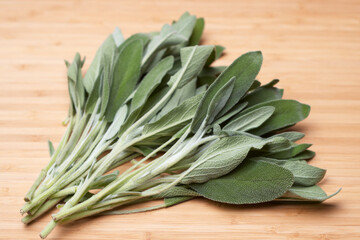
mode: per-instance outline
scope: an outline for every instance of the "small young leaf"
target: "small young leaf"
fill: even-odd
[[[259,161],[246,161],[233,171],[226,175],[216,179],[211,180],[207,182],[199,184],[191,184],[190,186],[198,193],[204,197],[209,199],[215,201],[233,204],[251,204],[271,201],[283,195],[293,184],[293,176],[290,171],[276,165]]]
[[[341,188],[337,191],[331,195],[327,195],[319,186],[315,185],[313,186],[308,187],[298,186],[294,186],[289,189],[289,191],[284,194],[281,199],[284,198],[284,200],[288,200],[311,201],[317,201],[321,202],[330,198],[338,194],[341,190]]]
[[[53,144],[49,139],[48,141],[48,145],[50,157],[53,155],[55,150]]]

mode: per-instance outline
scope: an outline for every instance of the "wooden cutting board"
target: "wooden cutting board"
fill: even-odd
[[[56,228],[48,239],[360,239],[360,158],[360,2],[353,0],[308,1],[304,0],[259,1],[213,0],[199,1],[188,0],[176,1],[163,0],[159,1],[22,1],[0,0],[0,239],[38,239],[38,234],[50,218],[49,213],[30,226],[24,226],[20,221],[19,209],[23,203],[23,197],[41,169],[48,162],[47,140],[51,139],[56,145],[64,131],[61,122],[67,114],[68,101],[66,77],[63,59],[71,59],[77,50],[92,60],[97,48],[115,26],[119,26],[126,36],[139,31],[145,32],[159,30],[163,23],[169,23],[187,10],[206,19],[206,28],[203,42],[207,44],[220,44],[226,46],[226,54],[217,64],[228,64],[242,53],[253,50],[263,50],[264,62],[259,78],[263,83],[278,77],[281,81],[279,86],[285,89],[285,97],[297,99],[312,106],[311,117],[294,128],[307,134],[304,142],[314,143],[312,150],[317,151],[317,156],[311,161],[313,165],[328,169],[327,176],[321,185],[329,194],[343,187],[339,195],[322,204],[265,204],[253,206],[235,206],[213,203],[203,199],[198,199],[167,209],[141,214],[92,218]]]

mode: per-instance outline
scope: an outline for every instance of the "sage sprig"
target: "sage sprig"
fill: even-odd
[[[23,223],[29,223],[55,205],[60,209],[39,236],[45,238],[58,223],[65,223],[96,214],[125,214],[153,210],[171,206],[196,197],[204,197],[215,201],[234,204],[250,204],[271,201],[323,201],[337,194],[326,195],[317,184],[323,179],[326,171],[309,165],[306,160],[311,159],[315,154],[308,149],[312,144],[298,144],[294,142],[304,137],[304,133],[285,131],[290,127],[306,118],[310,111],[310,106],[291,100],[282,99],[283,90],[276,87],[277,79],[263,85],[256,79],[264,59],[260,50],[242,55],[227,67],[212,67],[212,63],[221,56],[224,48],[220,46],[199,45],[204,26],[204,19],[185,13],[171,25],[165,24],[159,33],[135,34],[125,39],[118,28],[101,45],[84,77],[81,71],[85,61],[77,53],[72,63],[67,62],[70,103],[66,132],[55,150],[49,141],[51,159],[24,198],[26,202],[20,213],[28,213],[23,219]],[[134,204],[163,198],[164,204],[127,211],[113,209],[125,205]],[[125,163],[132,163],[124,172],[106,173]],[[91,189],[100,189],[95,195]],[[154,158],[160,152],[164,153]]]

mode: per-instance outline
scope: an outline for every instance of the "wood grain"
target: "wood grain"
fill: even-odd
[[[56,228],[49,239],[266,239],[360,239],[360,164],[359,160],[360,150],[360,1],[353,0],[240,1],[232,0],[132,1],[22,1],[0,0],[0,239],[38,239],[38,233],[50,218],[49,213],[30,226],[24,226],[20,221],[19,209],[23,203],[22,197],[48,159],[46,140],[50,139],[57,143],[64,132],[61,121],[67,114],[68,101],[64,59],[71,59],[77,50],[92,60],[98,45],[118,25],[126,36],[136,32],[158,30],[163,23],[170,22],[186,10],[206,19],[204,43],[227,46],[226,54],[217,64],[228,64],[242,53],[252,50],[263,50],[264,64],[258,79],[266,82],[274,78],[281,79],[280,86],[286,89],[284,97],[297,99],[312,106],[311,116],[295,128],[306,132],[307,136],[304,141],[314,143],[312,149],[318,153],[311,164],[328,169],[327,178],[320,184],[330,193],[343,186],[342,193],[323,204],[264,204],[257,206],[233,206],[213,203],[202,199],[195,200],[167,209],[141,214],[92,218]]]

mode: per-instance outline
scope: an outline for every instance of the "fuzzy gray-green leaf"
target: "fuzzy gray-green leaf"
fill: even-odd
[[[142,55],[143,46],[141,40],[135,40],[127,43],[127,44],[119,54],[118,58],[114,65],[114,69],[113,76],[111,84],[110,94],[108,106],[106,110],[106,119],[110,122],[112,121],[118,109],[125,101],[135,88],[140,74],[140,71]]]
[[[209,105],[216,94],[231,78],[235,76],[236,78],[233,91],[226,106],[222,110],[219,114],[219,118],[223,115],[235,105],[251,86],[254,80],[260,69],[262,61],[262,56],[261,52],[250,52],[241,56],[237,59],[228,67],[223,71],[214,83],[210,86],[200,104],[197,112],[194,118],[191,129],[192,129],[192,132],[196,132],[199,128],[206,117]]]
[[[313,186],[308,187],[298,186],[294,186],[289,189],[289,191],[284,194],[281,199],[287,200],[312,201],[317,201],[321,202],[326,200],[338,194],[341,190],[341,188],[337,191],[331,195],[327,195],[319,186],[315,185]]]
[[[191,184],[190,186],[197,192],[204,197],[214,201],[235,204],[251,204],[271,201],[283,195],[293,184],[293,176],[290,171],[276,165],[259,161],[246,161],[233,171],[226,175],[216,179],[211,180],[207,182],[199,184]]]
[[[165,115],[158,120],[152,123],[145,125],[142,134],[145,135],[151,135],[163,133],[172,130],[171,132],[181,130],[179,129],[183,127],[191,120],[194,115],[201,98],[204,95],[200,94],[187,100],[183,103],[169,112],[169,113]]]
[[[273,114],[264,124],[257,128],[250,131],[252,133],[256,135],[261,135],[293,125],[302,120],[306,118],[309,114],[310,110],[310,106],[305,104],[300,103],[294,100],[274,100],[258,104],[246,109],[243,113],[249,112],[257,108],[265,106],[271,106],[275,107],[275,111]]]
[[[256,138],[244,135],[225,137],[217,141],[210,146],[193,165],[193,169],[180,181],[185,184],[194,183],[200,183],[208,181],[208,180],[222,176],[228,173],[238,166],[245,158],[251,149],[262,149],[266,145],[277,145],[289,142],[286,139],[278,137],[279,138],[272,138],[266,139]]]
[[[223,130],[238,131],[244,131],[244,132],[254,128],[258,127],[262,124],[269,118],[270,118],[273,113],[275,109],[275,108],[270,106],[266,106],[266,107],[259,108],[245,114],[237,114],[240,116],[235,116],[234,119],[224,126]]]

